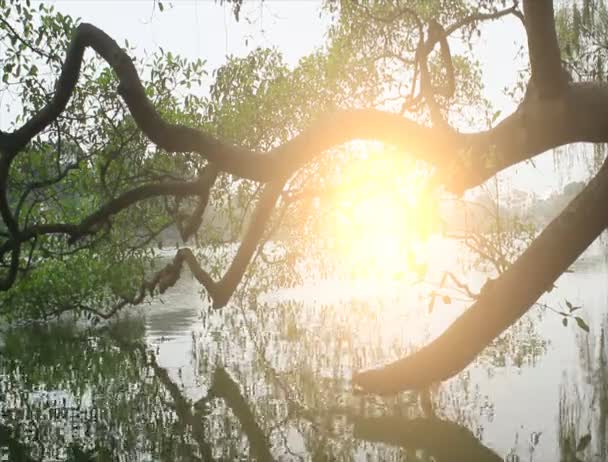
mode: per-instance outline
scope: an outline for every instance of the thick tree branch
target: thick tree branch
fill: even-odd
[[[540,98],[552,99],[563,95],[567,84],[566,76],[562,68],[559,47],[555,25],[554,17],[553,0],[524,0],[523,5],[526,30],[527,30],[528,44],[533,84]]]
[[[288,142],[266,153],[256,153],[224,143],[199,130],[166,122],[148,100],[134,65],[126,53],[105,33],[91,25],[83,24],[77,28],[68,50],[66,59],[53,96],[50,102],[19,129],[10,135],[10,155],[5,170],[10,166],[10,160],[35,136],[57,118],[65,108],[76,83],[85,47],[90,46],[110,64],[120,79],[119,91],[139,127],[154,143],[170,152],[196,152],[203,155],[220,169],[239,176],[260,181],[267,181],[288,176],[317,155],[329,148],[354,139],[367,139],[380,140],[402,146],[410,153],[435,165],[441,165],[450,151],[460,144],[450,130],[434,130],[410,121],[398,115],[372,110],[347,111],[326,116],[308,129]]]
[[[157,145],[171,152],[198,152],[216,165],[219,169],[246,178],[263,181],[286,177],[327,149],[354,139],[379,140],[402,147],[406,152],[445,170],[446,166],[457,167],[458,176],[451,169],[446,177],[452,180],[457,177],[457,184],[451,181],[446,182],[458,192],[477,185],[503,168],[557,146],[574,141],[607,141],[608,135],[601,117],[596,118],[586,128],[576,121],[579,115],[587,113],[585,120],[590,121],[589,110],[597,107],[597,101],[587,99],[585,104],[577,97],[567,98],[558,109],[540,104],[536,105],[534,115],[530,116],[531,111],[526,111],[527,120],[522,119],[522,111],[516,112],[495,130],[472,134],[460,134],[448,128],[429,128],[408,120],[399,115],[375,110],[359,110],[345,111],[328,115],[291,140],[266,153],[254,152],[222,142],[199,130],[166,122],[148,100],[134,65],[126,53],[104,32],[88,24],[82,24],[76,30],[52,101],[22,127],[10,136],[13,154],[57,117],[65,107],[76,82],[84,48],[89,46],[96,50],[113,68],[120,80],[119,90],[140,129]],[[488,151],[493,149],[499,151],[501,158],[492,165],[488,160]],[[470,158],[465,160],[455,154],[465,151]],[[541,137],[537,133],[536,122],[542,122]],[[551,119],[559,118],[560,128],[556,127]],[[572,87],[569,93],[576,94],[579,90]],[[564,133],[562,126],[569,128]]]
[[[10,157],[5,153],[0,153],[0,216],[9,232],[14,237],[18,236],[19,232],[19,227],[15,217],[11,211],[8,200],[7,186],[10,164]]]
[[[0,130],[0,155],[4,153],[8,148],[10,140],[10,138],[8,134]]]
[[[449,175],[443,179],[447,188],[455,191],[464,190],[482,183],[504,169],[556,147],[577,142],[588,142],[599,143],[608,141],[608,86],[603,83],[575,83],[569,85],[563,98],[556,100],[532,99],[521,104],[519,109],[499,123],[496,127],[484,132],[460,135],[460,144],[459,155],[455,157],[451,168],[445,164],[440,170]]]
[[[608,225],[608,216],[605,212],[605,203],[608,199],[608,161],[596,176],[556,219],[552,221],[508,270],[495,280],[486,283],[474,304],[435,340],[415,353],[379,369],[355,374],[353,382],[365,392],[384,394],[395,393],[402,390],[423,388],[435,382],[443,381],[464,369],[491,342],[525,313],[536,301],[603,231]]]

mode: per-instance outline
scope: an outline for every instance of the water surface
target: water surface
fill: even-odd
[[[572,303],[591,328],[588,335],[571,320],[565,327],[561,316],[540,307],[532,310],[483,353],[473,365],[449,381],[430,389],[430,403],[410,391],[391,398],[353,396],[350,382],[351,372],[401,356],[440,333],[467,305],[454,296],[449,304],[438,301],[430,314],[425,287],[400,280],[307,279],[302,286],[239,300],[219,312],[211,310],[197,283],[187,274],[160,299],[97,331],[67,321],[3,329],[0,342],[0,455],[8,460],[117,460],[126,461],[255,460],[558,461],[607,461],[608,384],[605,335],[608,268],[600,245],[593,247],[541,302],[558,309]],[[429,272],[429,279],[458,263],[437,247],[440,264]],[[478,287],[486,276],[473,273],[469,281]]]

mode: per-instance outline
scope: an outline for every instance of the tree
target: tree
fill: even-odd
[[[522,13],[517,4],[501,9],[500,2],[485,1],[471,8],[466,2],[350,3],[328,3],[328,9],[339,15],[327,52],[303,61],[292,73],[280,65],[257,66],[276,57],[260,52],[217,74],[210,102],[190,95],[179,102],[171,90],[179,82],[191,82],[200,70],[167,53],[148,70],[151,83],[143,84],[136,66],[125,50],[103,31],[90,24],[77,24],[46,9],[38,31],[26,25],[18,32],[4,19],[0,20],[14,48],[4,66],[4,76],[24,77],[26,110],[13,131],[0,132],[0,215],[2,219],[0,261],[4,267],[0,289],[8,293],[23,283],[29,270],[70,249],[111,249],[116,261],[129,260],[131,244],[116,245],[125,229],[137,235],[129,220],[148,224],[147,238],[158,236],[158,216],[171,215],[185,239],[196,233],[211,194],[232,195],[234,189],[262,190],[238,249],[227,270],[218,280],[187,247],[178,250],[172,262],[145,281],[137,291],[130,290],[132,278],[112,289],[111,295],[121,294],[118,306],[102,315],[107,317],[126,304],[142,302],[148,292],[164,291],[178,280],[182,266],[187,265],[213,301],[214,308],[222,308],[232,296],[267,233],[283,214],[272,215],[278,201],[287,215],[292,198],[325,188],[332,166],[322,154],[352,140],[379,140],[434,168],[433,182],[456,194],[478,186],[501,171],[553,148],[577,142],[605,143],[604,113],[608,91],[603,81],[574,81],[563,66],[551,0],[524,0]],[[355,375],[354,382],[366,392],[391,393],[447,379],[467,366],[489,343],[525,313],[608,225],[601,206],[608,194],[608,166],[604,163],[590,183],[500,276],[487,282],[470,308],[439,337],[415,353],[385,367]],[[491,128],[465,134],[452,126],[454,105],[475,91],[458,82],[458,77],[475,71],[469,61],[451,54],[447,38],[458,32],[470,37],[480,22],[511,15],[519,19],[526,29],[531,75],[519,108]],[[87,215],[71,213],[64,206],[65,196],[59,197],[56,209],[15,197],[16,183],[27,192],[62,184],[61,192],[85,200]],[[68,133],[76,133],[85,128],[89,137],[68,153],[56,153],[56,169],[46,174],[46,151]],[[28,49],[60,75],[49,97],[38,84],[38,63],[22,57]],[[388,74],[395,90],[397,104],[378,109]],[[230,108],[250,116],[251,124],[239,122],[239,130],[230,132]],[[1,2],[6,14],[32,15],[30,6]],[[273,74],[242,80],[247,64],[256,69],[272,69]],[[231,99],[223,88],[236,80],[247,98]],[[89,48],[112,69],[99,71],[96,62],[83,59]],[[193,112],[175,110],[181,104],[203,108],[207,118],[193,117]],[[286,113],[277,96],[292,96],[291,114]],[[49,51],[38,48],[45,36],[58,44]],[[98,87],[103,87],[104,102],[89,99]],[[408,94],[401,93],[404,75],[412,78]],[[112,186],[103,185],[109,168],[114,168]],[[41,199],[58,198],[59,191],[52,188]],[[114,105],[116,117],[109,117],[105,104]],[[184,198],[194,199],[188,211],[181,202]],[[325,79],[310,83],[309,76],[325,75]],[[33,172],[39,177],[25,181],[22,176]],[[123,156],[125,146],[137,148]],[[409,65],[409,73],[394,64]]]

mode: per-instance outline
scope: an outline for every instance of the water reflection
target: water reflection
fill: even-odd
[[[606,337],[606,331],[608,327],[608,316],[603,316],[598,326],[590,332],[589,336],[578,336],[577,341],[581,367],[577,374],[567,373],[560,389],[559,425],[560,433],[560,450],[563,460],[568,461],[591,460],[599,460],[603,461],[608,459],[608,365],[607,361],[608,347]]]
[[[347,281],[315,282],[297,289],[260,297],[254,306],[241,301],[220,311],[210,311],[187,275],[159,302],[98,332],[69,323],[15,328],[0,334],[0,448],[14,460],[109,460],[132,461],[171,460],[311,460],[508,461],[606,460],[607,395],[605,335],[608,318],[599,315],[608,299],[605,281],[606,269],[602,261],[584,265],[573,274],[565,275],[544,301],[556,304],[566,298],[583,306],[593,330],[589,335],[562,327],[560,318],[534,310],[496,342],[465,372],[431,391],[433,407],[411,392],[389,399],[353,396],[349,380],[352,371],[401,355],[432,337],[464,309],[456,302],[435,308],[431,316],[415,294],[396,283],[379,288],[354,287]],[[591,440],[577,450],[589,433]]]
[[[449,421],[433,418],[425,418],[405,419],[401,417],[389,416],[381,417],[357,417],[354,421],[354,432],[355,438],[376,443],[382,443],[401,447],[412,454],[417,454],[421,460],[460,462],[476,461],[481,462],[496,462],[504,460],[490,449],[482,444],[467,428]]]

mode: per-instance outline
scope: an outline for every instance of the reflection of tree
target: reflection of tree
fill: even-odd
[[[245,398],[241,395],[238,385],[223,368],[218,368],[215,372],[210,394],[215,397],[221,397],[232,410],[241,424],[242,428],[248,439],[251,451],[257,460],[264,461],[269,461],[273,459],[270,450],[270,445],[268,439],[259,425]]]
[[[51,459],[67,455],[71,447],[77,446],[84,453],[111,454],[114,459],[134,460],[138,454],[155,452],[161,455],[163,460],[191,460],[180,456],[187,449],[188,443],[183,441],[179,432],[174,431],[177,423],[171,409],[166,405],[167,393],[158,380],[148,380],[145,358],[137,352],[126,353],[118,349],[109,337],[91,335],[76,332],[70,328],[30,327],[11,331],[4,337],[5,347],[0,360],[0,386],[4,390],[0,399],[1,419],[21,435],[20,439],[34,458]],[[129,325],[122,334],[135,330],[141,333],[141,326]]]
[[[415,453],[421,449],[429,459],[438,462],[467,462],[471,461],[482,462],[498,462],[504,460],[485,446],[466,428],[453,422],[433,418],[425,419],[421,418],[411,419],[406,419],[396,416],[384,416],[382,417],[355,417],[354,422],[354,432],[355,438],[371,442],[378,442],[403,447],[409,452]]]
[[[213,374],[212,385],[206,397],[193,404],[171,378],[167,370],[159,366],[154,355],[147,352],[143,344],[123,338],[123,334],[98,337],[75,332],[68,328],[48,329],[35,327],[10,332],[5,339],[6,346],[0,359],[0,388],[5,391],[0,400],[0,447],[7,446],[22,460],[27,461],[26,450],[36,459],[49,459],[51,454],[71,454],[77,461],[103,454],[112,459],[134,460],[146,453],[158,456],[163,460],[216,460],[218,452],[238,454],[238,450],[214,447],[210,440],[210,426],[207,418],[208,406],[218,397],[232,410],[249,442],[251,455],[258,460],[272,460],[269,441],[263,433],[240,390],[239,386],[223,368],[217,368]],[[83,421],[76,422],[85,429],[76,437],[63,433],[74,421],[67,416],[81,406],[88,393],[91,397],[91,405],[99,408],[88,412]],[[42,407],[30,404],[38,394],[55,395],[51,403],[43,402]],[[238,442],[223,441],[225,446],[237,446]],[[61,429],[59,440],[56,432],[43,429]],[[24,414],[26,419],[12,418]],[[33,435],[20,438],[14,435]],[[78,409],[79,416],[83,415],[82,409]]]
[[[205,437],[204,414],[211,399],[221,397],[239,420],[243,431],[248,438],[251,451],[257,460],[269,461],[273,459],[270,450],[270,445],[260,426],[256,423],[256,419],[239,389],[239,385],[233,380],[225,369],[218,367],[213,374],[212,384],[207,395],[193,404],[184,396],[179,388],[171,379],[166,369],[159,366],[153,354],[149,356],[149,363],[154,372],[155,376],[165,387],[173,399],[174,408],[180,422],[183,432],[190,428],[197,443],[198,443],[203,460],[213,460],[213,450]],[[145,348],[141,345],[132,345],[145,354]]]
[[[559,414],[560,448],[563,462],[585,460],[584,454],[594,454],[598,460],[608,460],[608,360],[607,356],[608,346],[605,332],[608,328],[608,317],[604,317],[598,334],[593,328],[588,335],[578,336],[579,355],[583,378],[583,383],[562,384],[560,392]],[[592,451],[584,452],[587,446],[593,447]]]
[[[160,365],[155,354],[140,340],[144,329],[140,321],[117,323],[101,336],[94,332],[80,333],[69,327],[16,329],[3,338],[6,344],[0,360],[0,413],[8,409],[28,412],[31,417],[20,423],[9,415],[1,423],[19,431],[19,443],[26,446],[33,456],[41,455],[40,448],[69,451],[133,460],[146,455],[159,460],[228,460],[245,454],[257,460],[271,460],[283,454],[293,459],[307,460],[348,459],[363,451],[381,460],[399,460],[403,450],[395,446],[424,449],[426,454],[441,460],[442,448],[431,444],[433,439],[450,441],[464,451],[473,446],[473,436],[466,428],[476,428],[476,417],[467,404],[480,400],[466,383],[467,373],[451,383],[447,394],[457,394],[463,401],[452,402],[441,393],[440,412],[444,420],[422,421],[415,396],[405,394],[392,402],[353,397],[348,372],[366,359],[361,355],[385,355],[382,344],[360,344],[351,332],[361,332],[365,325],[336,328],[348,314],[323,307],[311,309],[293,303],[280,308],[262,307],[254,313],[234,310],[203,314],[220,317],[217,331],[193,339],[196,350],[197,383],[202,382],[203,397],[190,398],[175,372]],[[73,408],[95,409],[96,415],[90,412],[80,420],[82,431],[73,438],[66,432],[57,437],[51,430],[68,428],[69,418],[58,417],[57,409]],[[399,434],[383,430],[390,418],[375,420],[377,415],[407,415],[397,423],[405,432]],[[367,303],[346,305],[364,316],[362,324],[378,315]],[[36,404],[33,396],[53,396],[57,403]],[[203,319],[203,325],[213,326],[213,319]],[[469,409],[459,413],[450,412],[450,408]],[[454,419],[454,423],[446,422],[446,415]]]
[[[428,319],[416,306],[399,311],[390,306],[392,301],[378,299],[341,302],[330,304],[289,301],[274,303],[257,302],[255,311],[237,307],[214,314],[218,329],[213,331],[213,348],[203,341],[200,346],[200,356],[208,359],[200,366],[201,374],[208,374],[211,368],[206,361],[213,362],[207,353],[221,352],[221,361],[228,361],[230,370],[244,387],[250,405],[256,408],[256,414],[264,416],[262,430],[275,442],[275,453],[287,453],[291,450],[304,459],[317,456],[347,460],[362,452],[383,460],[400,460],[399,451],[379,439],[373,446],[352,434],[352,423],[346,416],[364,419],[381,414],[400,413],[416,420],[421,413],[415,395],[405,394],[388,401],[354,397],[350,380],[351,371],[366,363],[381,362],[392,355],[399,356],[408,332],[392,331],[392,326],[412,325],[417,328],[417,319]],[[535,319],[527,316],[483,354],[475,368],[483,372],[502,367],[532,364],[545,352],[545,344],[535,327]],[[439,412],[443,418],[453,419],[455,425],[481,431],[479,416],[491,407],[470,381],[470,374],[465,373],[445,386],[436,395]],[[302,442],[298,449],[280,439],[285,428],[297,433]],[[400,320],[392,322],[392,315]]]

